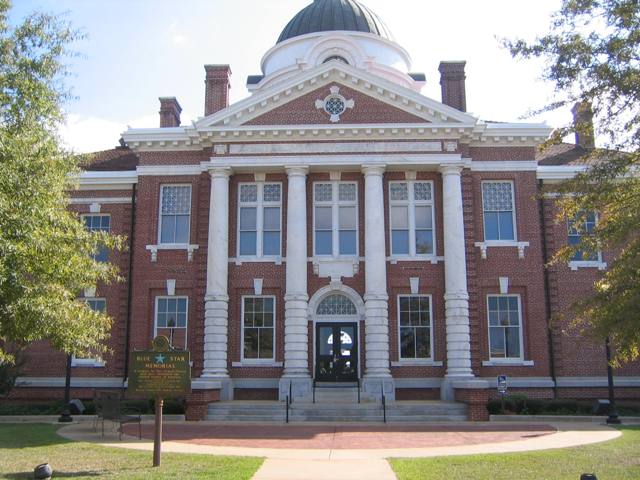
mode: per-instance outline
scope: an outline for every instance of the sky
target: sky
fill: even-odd
[[[247,98],[246,77],[252,74],[261,74],[260,63],[263,55],[272,47],[288,21],[312,0],[14,0],[9,20],[14,24],[35,10],[62,15],[87,36],[72,46],[80,55],[70,61],[71,76],[68,82],[76,99],[66,104],[67,124],[62,130],[63,139],[77,152],[91,152],[114,147],[127,127],[159,127],[159,96],[176,96],[183,109],[182,124],[188,124],[204,114],[204,64],[230,64],[232,72],[231,102]],[[521,38],[532,40],[548,31],[551,14],[559,8],[561,0],[437,0],[361,0],[386,23],[398,42],[413,58],[412,72],[424,72],[428,80],[422,94],[440,101],[438,64],[444,60],[467,60],[467,110],[481,119],[499,121],[538,121],[557,127],[571,121],[570,111],[561,111],[525,118],[528,112],[544,105],[553,97],[553,86],[541,80],[542,60],[514,60],[500,44],[499,38]]]

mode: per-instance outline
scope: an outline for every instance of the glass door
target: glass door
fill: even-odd
[[[358,361],[357,344],[357,323],[316,323],[316,381],[345,382],[357,380],[358,374],[357,365]]]

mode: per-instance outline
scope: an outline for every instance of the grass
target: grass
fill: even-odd
[[[623,434],[621,438],[604,443],[564,449],[514,454],[471,455],[467,456],[415,459],[392,459],[390,462],[399,480],[470,480],[579,480],[581,473],[596,473],[598,480],[640,480],[640,427],[621,427]]]
[[[224,457],[205,455],[194,455],[163,453],[161,467],[151,468],[152,453],[104,447],[87,443],[69,441],[57,435],[58,425],[30,424],[1,424],[0,429],[0,479],[33,479],[33,468],[40,463],[49,463],[53,469],[55,479],[72,478],[76,480],[101,478],[118,479],[194,479],[243,480],[251,478],[263,462],[263,459],[247,457]]]

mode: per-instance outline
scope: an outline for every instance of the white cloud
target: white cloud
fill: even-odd
[[[177,22],[174,22],[169,25],[168,30],[170,37],[172,43],[176,45],[185,45],[189,43],[189,38],[180,31]]]

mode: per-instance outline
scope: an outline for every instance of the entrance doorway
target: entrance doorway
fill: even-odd
[[[317,322],[316,327],[316,373],[315,377],[316,381],[339,382],[352,382],[358,379],[358,343],[357,334],[358,330],[356,322],[333,323],[325,323]]]

